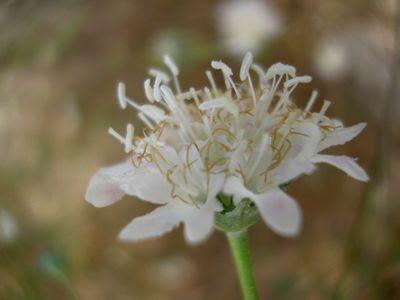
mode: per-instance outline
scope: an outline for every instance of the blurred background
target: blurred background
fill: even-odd
[[[185,87],[206,85],[204,72],[212,59],[222,59],[237,71],[244,51],[252,49],[258,62],[266,67],[278,61],[295,65],[299,74],[313,75],[313,84],[298,89],[295,96],[299,104],[305,103],[312,89],[318,89],[322,98],[333,101],[327,116],[339,117],[348,125],[368,121],[367,129],[353,142],[330,151],[360,158],[359,162],[372,177],[368,184],[358,183],[333,168],[321,166],[315,174],[301,178],[291,185],[288,192],[298,200],[304,212],[304,226],[301,235],[293,240],[276,236],[261,222],[250,229],[250,242],[261,299],[400,299],[400,220],[399,216],[400,170],[399,140],[400,136],[399,73],[399,8],[396,0],[215,1],[107,0],[0,0],[0,299],[115,299],[164,300],[241,299],[239,287],[224,235],[217,231],[206,243],[196,247],[186,246],[180,229],[158,239],[135,244],[124,243],[115,239],[121,228],[133,218],[152,210],[153,206],[129,197],[110,207],[97,209],[85,202],[84,193],[90,177],[101,166],[118,162],[124,158],[123,148],[106,132],[108,127],[123,128],[128,120],[140,126],[133,111],[119,111],[115,95],[116,81],[125,80],[128,95],[139,101],[144,98],[143,83],[150,66],[162,67],[162,55],[169,52],[181,67],[181,82]]]

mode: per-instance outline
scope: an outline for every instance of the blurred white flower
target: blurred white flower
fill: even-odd
[[[8,210],[4,209],[0,209],[0,244],[8,244],[14,242],[18,237],[19,232],[18,225],[14,217]]]
[[[265,42],[274,37],[282,30],[281,18],[272,3],[268,1],[250,0],[232,0],[223,2],[217,7],[216,18],[217,27],[225,50],[231,54],[241,56],[248,51],[256,52],[261,49]]]
[[[329,39],[325,39],[318,44],[315,51],[314,60],[314,65],[317,71],[319,76],[326,80],[335,80],[345,75],[348,70],[350,64],[349,59],[350,59],[347,47],[344,43]]]
[[[324,80],[328,82],[345,81],[355,88],[356,98],[375,119],[381,119],[383,110],[384,102],[391,79],[391,68],[393,59],[396,54],[392,34],[389,30],[384,27],[377,24],[367,24],[356,28],[351,28],[326,35],[317,43],[314,52],[314,67],[317,74]],[[392,109],[393,115],[398,116],[400,113],[400,107],[393,102]],[[391,127],[395,127],[400,122],[396,121]]]
[[[100,169],[91,179],[86,194],[86,200],[98,207],[109,205],[119,200],[125,193],[162,206],[144,216],[136,218],[121,231],[120,238],[134,241],[159,236],[171,230],[183,221],[186,240],[190,243],[202,242],[213,230],[215,213],[224,210],[224,203],[220,198],[232,196],[233,205],[239,206],[243,199],[250,199],[257,207],[266,224],[277,233],[286,236],[292,236],[298,233],[301,223],[301,211],[294,200],[279,188],[301,175],[311,173],[316,163],[325,163],[335,166],[354,178],[363,181],[368,180],[368,176],[354,159],[344,156],[325,155],[318,153],[329,147],[343,144],[358,135],[365,128],[365,123],[345,128],[340,121],[332,120],[325,116],[330,103],[325,100],[319,112],[310,112],[318,93],[313,93],[305,109],[298,108],[290,98],[297,85],[310,82],[310,76],[296,76],[294,67],[278,63],[271,66],[266,72],[259,66],[253,63],[253,56],[248,52],[243,60],[239,74],[240,84],[234,84],[232,70],[220,61],[212,61],[211,66],[224,78],[225,88],[217,87],[211,71],[205,72],[211,85],[202,89],[191,88],[182,90],[178,80],[179,70],[170,57],[166,56],[164,61],[172,74],[172,80],[159,74],[145,81],[145,92],[150,104],[140,104],[126,97],[124,84],[118,83],[118,97],[121,108],[131,107],[138,111],[138,115],[147,127],[143,136],[135,136],[133,126],[128,123],[124,137],[111,128],[108,132],[124,145],[125,151],[131,155],[128,160],[118,165]],[[259,85],[255,88],[250,73],[251,69],[257,74]],[[167,82],[173,82],[174,88],[169,86]]]
[[[150,49],[153,56],[158,58],[166,53],[168,53],[173,56],[179,55],[181,51],[182,38],[179,33],[171,30],[167,31],[162,31],[157,33],[151,40]]]
[[[380,27],[376,28],[372,26],[364,26],[361,28],[348,28],[347,30],[329,34],[322,38],[316,45],[314,52],[314,66],[318,74],[325,80],[336,80],[343,77],[352,78],[360,87],[376,91],[377,89],[382,92],[386,88],[389,77],[389,69],[392,50],[390,45],[391,41],[391,36]]]

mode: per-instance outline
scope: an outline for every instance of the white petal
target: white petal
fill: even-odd
[[[215,212],[223,209],[221,205],[216,198],[218,194],[222,189],[224,182],[225,174],[218,174],[216,175],[211,175],[209,184],[207,200],[203,206],[199,208],[190,208],[191,211],[187,214],[184,221],[185,223],[185,238],[188,243],[192,245],[198,244],[203,241],[212,233],[214,224],[214,218]]]
[[[279,185],[287,183],[295,179],[303,174],[308,174],[312,173],[315,169],[314,165],[309,162],[298,161],[294,159],[289,160],[284,162],[277,168],[271,171],[269,175],[276,178],[276,184]]]
[[[162,235],[170,231],[179,224],[181,220],[179,212],[176,206],[168,204],[157,208],[150,213],[146,215],[136,218],[132,221],[120,232],[119,237],[120,240],[137,241],[157,237]]]
[[[369,180],[369,178],[365,171],[356,163],[355,159],[351,158],[347,156],[322,155],[315,155],[311,160],[312,162],[317,163],[326,163],[331,165],[343,171],[348,175],[356,179],[364,182]]]
[[[297,235],[300,229],[302,220],[301,212],[295,200],[277,188],[264,194],[259,195],[253,200],[257,206],[263,219],[272,230],[278,234],[289,237]]]
[[[226,180],[223,188],[223,192],[228,195],[233,195],[235,204],[236,204],[241,200],[244,198],[248,198],[253,199],[255,198],[255,194],[246,188],[240,178],[233,176],[226,178]]]
[[[327,134],[326,138],[320,142],[318,149],[318,153],[319,152],[329,147],[337,145],[341,145],[351,140],[361,133],[364,128],[366,127],[366,123],[360,123],[358,124],[350,127],[339,129]]]
[[[123,162],[125,163],[118,164],[114,166],[102,168],[92,177],[87,188],[85,196],[86,200],[93,205],[97,207],[102,207],[110,205],[117,201],[121,199],[125,193],[121,188],[118,179],[117,181],[118,176],[126,173],[132,170],[133,166],[128,162]]]
[[[301,134],[292,135],[291,142],[293,146],[289,152],[287,157],[292,157],[296,156],[297,159],[301,160],[306,161],[316,153],[319,144],[322,137],[321,131],[317,125],[311,122],[300,122],[293,127],[293,130]]]
[[[215,211],[213,208],[211,202],[209,205],[207,202],[204,206],[199,209],[195,208],[192,208],[193,212],[186,216],[184,221],[185,225],[184,231],[185,239],[189,244],[194,245],[199,243],[203,241],[212,233],[214,222],[214,215]]]
[[[121,178],[121,187],[128,195],[135,196],[145,201],[157,204],[164,204],[168,202],[171,198],[170,196],[171,188],[166,179],[155,167],[150,166],[146,166],[135,169],[123,178]]]
[[[216,197],[222,190],[224,185],[225,175],[223,174],[216,174],[210,176],[209,188],[208,190],[207,203],[216,199]],[[218,209],[218,207],[215,207],[215,209]]]

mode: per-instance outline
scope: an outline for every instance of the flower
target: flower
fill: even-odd
[[[217,23],[217,28],[221,36],[224,48],[231,54],[241,56],[248,51],[256,52],[260,50],[264,43],[278,34],[281,30],[281,19],[274,6],[270,3],[258,0],[235,0],[231,1],[225,1],[220,4],[216,12]]]
[[[252,53],[246,53],[239,72],[240,84],[234,84],[232,70],[221,61],[213,61],[210,66],[222,75],[226,88],[217,87],[212,71],[205,71],[211,86],[200,89],[191,88],[182,90],[178,80],[179,69],[168,55],[164,60],[172,75],[172,79],[161,71],[152,73],[155,77],[145,80],[144,87],[149,104],[139,104],[126,96],[124,84],[118,83],[118,98],[121,108],[131,107],[138,111],[138,116],[147,127],[142,136],[136,136],[132,124],[127,125],[126,134],[122,135],[110,128],[108,132],[122,144],[129,157],[126,161],[117,165],[100,169],[91,179],[86,194],[86,200],[98,207],[106,206],[120,200],[125,193],[160,206],[149,214],[136,218],[122,230],[119,237],[124,240],[136,241],[162,235],[183,222],[185,238],[190,244],[195,244],[207,238],[213,229],[216,215],[222,216],[233,208],[242,207],[245,202],[257,207],[262,218],[273,231],[284,236],[292,236],[298,233],[301,223],[301,212],[294,199],[279,188],[301,175],[313,172],[317,163],[327,163],[340,169],[355,179],[365,182],[369,178],[362,168],[351,157],[318,154],[328,147],[343,144],[357,136],[365,126],[365,122],[346,128],[340,121],[325,117],[330,102],[325,100],[319,112],[310,112],[317,98],[317,93],[313,92],[305,109],[298,108],[291,100],[293,92],[297,85],[310,82],[310,76],[297,76],[294,67],[280,63],[272,65],[266,72],[258,65],[253,63]],[[250,70],[258,74],[258,87],[254,86]],[[175,91],[168,85],[172,80]]]

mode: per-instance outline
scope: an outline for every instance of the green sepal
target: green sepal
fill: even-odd
[[[240,201],[238,205],[235,205],[231,196],[220,194],[217,198],[223,206],[223,211],[216,213],[215,220],[215,224],[216,228],[225,232],[240,232],[245,230],[252,225],[256,223],[259,219],[259,214],[257,208],[253,202],[249,199],[245,198]]]

